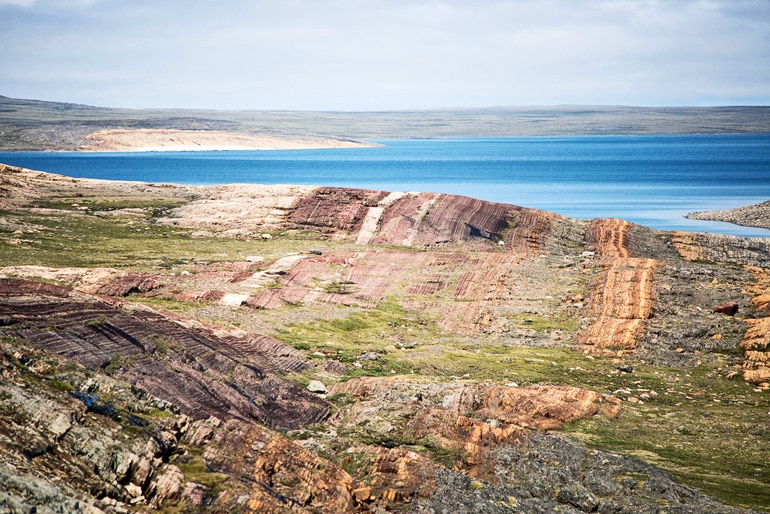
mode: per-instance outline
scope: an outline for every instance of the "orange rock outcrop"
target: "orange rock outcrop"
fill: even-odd
[[[249,507],[257,512],[266,513],[283,513],[290,509],[339,513],[354,512],[354,502],[352,493],[354,483],[352,477],[341,468],[294,443],[280,436],[272,436],[259,451],[255,464],[254,477],[256,481]]]
[[[440,389],[430,385],[411,384],[398,379],[382,378],[360,378],[337,384],[331,388],[330,394],[345,394],[359,398],[361,402],[369,404],[362,412],[377,412],[379,403],[412,397],[406,422],[396,430],[403,437],[409,438],[443,452],[450,461],[443,464],[468,472],[472,476],[488,478],[488,453],[499,445],[515,443],[533,430],[546,431],[562,429],[564,423],[597,415],[616,417],[620,414],[620,401],[589,390],[566,386],[545,386],[517,387],[477,384],[459,384],[447,385]],[[360,422],[360,415],[353,414],[345,423],[356,424]]]
[[[757,383],[770,382],[770,293],[770,271],[760,268],[749,268],[754,272],[755,283],[746,289],[746,293],[753,296],[752,305],[755,309],[765,313],[768,317],[745,320],[748,326],[740,345],[745,351],[743,369],[744,379],[749,382]]]
[[[654,259],[630,257],[628,246],[628,231],[631,226],[629,222],[617,219],[599,219],[593,221],[586,235],[587,241],[593,244],[595,251],[602,256],[601,264],[604,269],[591,283],[589,301],[589,314],[596,319],[579,337],[579,343],[593,351],[609,349],[625,352],[633,351],[639,337],[643,334],[646,325],[645,321],[651,317],[656,303],[655,270],[660,266],[660,262]]]

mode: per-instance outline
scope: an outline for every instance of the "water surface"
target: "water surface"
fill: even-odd
[[[34,152],[0,153],[0,162],[74,177],[193,184],[247,183],[321,185],[387,190],[449,193],[547,210],[578,218],[616,217],[660,229],[711,232],[770,237],[770,231],[736,226],[731,224],[684,219],[684,215],[693,211],[728,209],[770,200],[770,134],[744,135],[675,135],[387,140],[379,148],[306,150],[118,153],[52,153]]]

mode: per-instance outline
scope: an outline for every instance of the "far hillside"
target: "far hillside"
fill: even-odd
[[[413,110],[369,112],[237,111],[163,109],[134,110],[97,107],[76,104],[17,99],[0,96],[0,151],[76,150],[87,143],[86,136],[100,130],[113,129],[149,129],[216,130],[263,136],[291,138],[382,139],[407,138],[494,137],[582,135],[724,133],[770,133],[770,106],[678,107],[580,106],[462,108],[435,110]]]

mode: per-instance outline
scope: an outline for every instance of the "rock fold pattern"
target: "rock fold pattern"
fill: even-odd
[[[269,427],[292,428],[321,421],[328,416],[329,408],[323,401],[304,391],[295,383],[281,377],[280,373],[303,367],[297,352],[266,336],[220,337],[205,328],[189,329],[156,312],[116,301],[72,293],[63,288],[17,279],[0,279],[0,315],[6,336],[24,339],[50,352],[75,361],[92,370],[104,369],[155,396],[175,403],[192,417],[200,419],[213,416],[251,420]]]

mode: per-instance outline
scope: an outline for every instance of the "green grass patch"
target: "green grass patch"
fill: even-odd
[[[181,206],[189,201],[179,198],[168,199],[158,198],[148,199],[131,197],[125,198],[81,197],[69,197],[53,197],[34,201],[35,207],[60,210],[81,210],[86,208],[91,212],[105,212],[130,209],[144,211],[147,216],[158,217],[166,214],[171,210]]]
[[[621,418],[614,420],[598,417],[581,420],[566,427],[569,433],[591,447],[636,457],[669,471],[681,483],[702,490],[728,504],[769,511],[770,491],[765,485],[770,482],[770,448],[766,443],[770,430],[770,399],[767,394],[753,391],[751,386],[738,379],[728,381],[716,365],[703,365],[687,371],[641,366],[630,374],[622,374],[609,386],[628,391],[617,395],[638,397],[649,395],[640,403],[625,403]],[[649,397],[651,389],[658,394]]]
[[[579,317],[572,314],[564,313],[560,313],[552,316],[545,316],[537,314],[518,314],[509,316],[513,326],[523,329],[529,329],[538,332],[549,332],[555,330],[562,330],[572,332],[578,331],[580,327],[580,321]]]
[[[127,300],[145,305],[152,308],[167,310],[179,314],[185,314],[196,308],[204,306],[211,302],[189,302],[167,298],[151,297],[145,297],[135,294],[130,294],[127,298]]]
[[[59,391],[66,392],[71,391],[73,388],[69,383],[57,380],[48,380],[47,385],[52,388]]]
[[[192,230],[156,223],[134,217],[110,216],[103,217],[79,212],[52,213],[20,210],[12,212],[0,212],[0,216],[7,222],[6,227],[21,227],[23,233],[17,235],[12,228],[0,230],[0,261],[5,265],[37,265],[53,267],[112,267],[145,270],[171,269],[198,263],[227,262],[243,260],[250,255],[261,254],[268,260],[284,256],[289,253],[303,253],[315,248],[323,252],[350,248],[353,244],[324,241],[311,241],[281,234],[269,241],[208,237],[191,237]],[[148,200],[146,210],[150,210],[158,201]],[[162,200],[159,209],[164,209]]]
[[[387,347],[395,344],[403,339],[415,340],[429,338],[436,335],[435,322],[423,314],[404,310],[393,300],[387,300],[373,309],[352,312],[348,317],[337,319],[327,319],[306,323],[289,325],[275,334],[278,339],[298,349],[305,350],[321,350],[339,360],[348,363],[357,361],[359,356],[368,352],[378,352],[383,358],[376,360],[361,361],[367,368],[374,373],[391,369],[408,369],[389,357]]]
[[[198,456],[193,456],[187,463],[177,463],[177,465],[184,475],[186,480],[198,483],[207,487],[207,494],[215,497],[219,492],[225,489],[225,484],[228,479],[226,474],[209,471],[208,467],[202,457]]]
[[[348,281],[334,281],[324,286],[324,291],[328,293],[343,294],[349,294],[353,292],[352,285],[353,287],[354,282]]]
[[[209,262],[238,259],[253,252],[253,242],[212,238],[191,238],[189,230],[145,222],[127,223],[125,219],[99,217],[80,214],[61,216],[35,213],[23,215],[9,214],[8,218],[16,220],[20,225],[28,227],[25,234],[14,240],[11,234],[0,234],[0,260],[7,265],[38,265],[54,267],[125,267],[137,269],[149,269],[168,268],[195,261]]]
[[[118,370],[123,368],[127,368],[131,366],[141,357],[141,353],[137,353],[127,356],[119,355],[109,361],[103,368],[105,372],[110,373]]]

